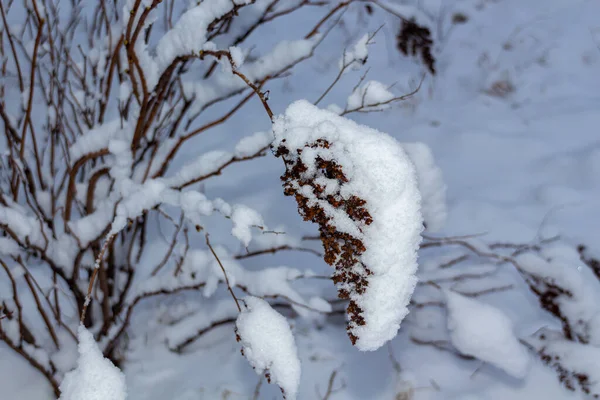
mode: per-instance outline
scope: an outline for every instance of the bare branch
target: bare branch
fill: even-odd
[[[236,305],[239,312],[241,312],[241,308],[239,304],[239,302],[231,287],[227,273],[222,263],[211,245],[209,240],[209,236],[208,232],[205,236],[206,240],[206,243],[219,265],[222,271],[225,278],[226,284],[231,295],[234,300]]]

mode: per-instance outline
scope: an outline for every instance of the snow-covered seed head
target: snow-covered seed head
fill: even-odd
[[[399,330],[402,319],[407,315],[410,298],[416,285],[417,253],[423,221],[420,211],[421,199],[414,167],[401,145],[388,135],[359,124],[303,100],[289,106],[284,115],[274,118],[272,148],[274,155],[283,159],[286,170],[282,177],[284,194],[295,198],[299,212],[304,219],[318,224],[320,236],[325,252],[324,260],[335,268],[332,278],[337,286],[339,296],[348,300],[348,334],[353,344],[361,351],[374,351],[393,338]]]
[[[348,335],[354,345],[358,338],[353,332],[353,327],[366,325],[362,315],[363,311],[353,298],[352,294],[363,295],[368,287],[367,277],[373,273],[361,262],[360,257],[366,249],[361,239],[338,230],[332,218],[324,208],[327,204],[336,209],[344,211],[352,221],[359,225],[370,225],[373,221],[365,200],[355,195],[343,197],[340,192],[341,188],[348,180],[341,165],[323,155],[319,155],[319,151],[329,149],[331,144],[328,140],[320,138],[311,143],[306,143],[303,149],[287,148],[285,139],[276,150],[275,156],[283,159],[286,166],[286,172],[282,177],[285,195],[294,197],[297,201],[299,213],[304,219],[318,224],[322,243],[325,251],[324,261],[336,268],[332,278],[338,289],[338,296],[343,299],[351,299],[346,312],[349,318]],[[317,152],[313,165],[306,165],[301,156],[306,149]],[[337,190],[325,190],[322,178],[337,183]],[[309,187],[317,201],[308,197],[304,192]]]

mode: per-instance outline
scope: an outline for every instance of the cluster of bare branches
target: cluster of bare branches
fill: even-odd
[[[177,181],[168,179],[185,146],[204,133],[226,123],[254,97],[263,103],[268,119],[273,117],[265,90],[268,83],[289,75],[293,67],[310,57],[343,12],[359,0],[341,2],[268,0],[260,3],[259,12],[243,14],[256,3],[234,3],[230,11],[208,22],[205,40],[223,43],[224,47],[250,45],[258,28],[307,7],[324,9],[321,17],[308,24],[303,39],[311,49],[280,65],[258,68],[268,57],[248,57],[249,67],[243,70],[230,50],[206,50],[176,55],[156,72],[146,65],[147,48],[156,46],[164,34],[177,29],[178,16],[185,11],[177,0],[132,1],[126,10],[119,1],[71,2],[12,0],[0,3],[0,119],[4,133],[0,161],[0,264],[7,284],[0,297],[0,339],[46,377],[56,394],[63,375],[51,359],[65,347],[65,340],[76,341],[75,328],[79,322],[93,329],[105,355],[117,364],[121,361],[118,350],[136,307],[146,299],[201,289],[206,283],[198,280],[176,286],[133,292],[149,239],[153,218],[171,225],[172,234],[164,256],[152,270],[151,277],[161,273],[180,277],[194,228],[203,229],[180,216],[174,218],[162,203],[153,204],[131,219],[123,230],[110,232],[118,206],[124,201],[118,178],[122,172],[117,152],[126,151],[131,161],[125,168],[126,178],[139,185],[163,179],[170,190],[181,192],[220,175],[227,167],[267,155],[268,144],[244,155],[233,154]],[[288,250],[316,252],[311,249],[285,244],[236,255],[237,260]],[[219,319],[175,347],[178,351],[212,328],[231,322],[232,318]],[[223,75],[229,73],[234,84],[218,86]],[[114,141],[126,142],[124,149],[116,149]],[[360,111],[379,104],[363,104]],[[183,241],[183,251],[175,249]],[[400,95],[389,102],[405,99]],[[241,283],[236,288],[247,290]],[[244,15],[244,23],[236,23]]]

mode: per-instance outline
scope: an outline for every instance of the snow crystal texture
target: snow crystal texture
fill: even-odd
[[[124,374],[107,359],[104,358],[95,341],[93,335],[82,326],[80,326],[78,331],[79,349],[79,355],[78,364],[76,369],[66,374],[64,379],[60,386],[61,395],[59,400],[125,400],[127,397],[125,378]]]
[[[247,308],[242,310],[236,321],[237,332],[243,347],[244,355],[255,370],[260,374],[268,370],[271,382],[276,384],[284,391],[286,400],[294,400],[297,396],[301,373],[301,365],[297,353],[297,348],[288,322],[285,317],[276,312],[266,301],[256,297],[249,296],[243,300]]]

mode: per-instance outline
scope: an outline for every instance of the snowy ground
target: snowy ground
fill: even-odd
[[[442,40],[443,48],[438,55],[438,76],[426,80],[421,91],[413,98],[387,112],[352,116],[356,120],[391,134],[401,141],[421,141],[430,145],[448,186],[448,222],[439,235],[484,234],[485,241],[532,242],[558,235],[569,244],[585,244],[600,251],[600,69],[600,3],[593,1],[541,0],[468,0],[458,2],[440,1],[449,10],[455,8],[468,16],[468,22],[454,27]],[[342,387],[330,399],[394,399],[397,393],[412,387],[415,399],[574,399],[579,397],[561,387],[555,374],[533,357],[524,379],[513,378],[500,369],[478,361],[466,361],[433,348],[409,343],[410,317],[403,324],[398,338],[374,353],[360,353],[348,342],[341,319],[314,330],[314,322],[295,320],[294,333],[303,365],[299,399],[322,399],[332,372],[337,371],[334,388]],[[163,324],[149,317],[174,305],[160,300],[147,302],[134,319],[125,369],[130,400],[250,399],[259,379],[239,352],[231,324],[215,329],[180,355],[166,349]],[[281,161],[271,157],[231,168],[206,185],[206,194],[233,199],[262,211],[270,226],[281,225],[296,235],[315,234],[316,228],[297,217],[294,202],[280,193]],[[378,12],[371,16],[348,13],[345,27],[356,38],[386,22],[369,53],[370,76],[385,83],[396,83],[397,93],[408,92],[419,79],[419,68],[395,50],[396,21]],[[314,59],[298,68],[294,77],[272,83],[269,88],[275,113],[282,112],[291,100],[304,98],[315,100],[336,74],[335,63],[342,51],[329,37]],[[0,345],[0,398],[27,400],[50,398],[41,378],[6,348]],[[505,310],[518,334],[527,336],[550,321],[537,309],[536,300],[521,292],[494,294],[480,299]],[[257,102],[227,125],[228,131],[213,132],[196,145],[208,148],[231,148],[238,138],[270,127]],[[322,260],[310,255],[284,254],[253,261],[257,266],[264,262],[328,272]],[[359,75],[351,75],[322,102],[342,104]],[[263,383],[259,399],[279,398],[278,388]],[[297,19],[282,32],[292,37],[305,30]],[[434,13],[440,12],[440,2],[426,0],[424,7]],[[316,287],[314,292],[333,299],[334,290]],[[390,352],[402,367],[401,375],[393,368]],[[265,47],[275,32],[264,31]],[[205,300],[198,299],[198,307],[208,307]],[[504,87],[513,88],[506,93],[497,90]]]

